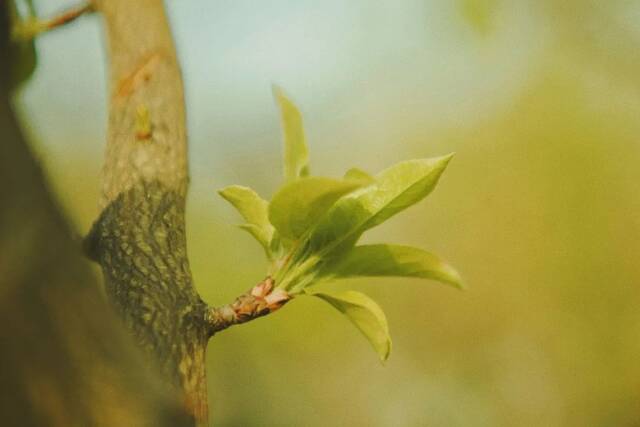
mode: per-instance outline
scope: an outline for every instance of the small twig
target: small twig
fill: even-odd
[[[209,308],[205,316],[205,320],[209,327],[209,333],[212,335],[233,325],[245,323],[249,321],[269,314],[279,309],[293,298],[287,292],[281,289],[274,289],[274,282],[272,278],[268,277],[256,285],[250,290],[236,299],[232,304],[228,304],[217,308]]]
[[[40,34],[67,24],[75,20],[84,14],[94,12],[94,7],[93,2],[87,2],[85,4],[73,7],[51,18],[42,20],[35,17],[31,17],[17,24],[13,30],[12,35],[14,39],[27,40],[34,38]]]

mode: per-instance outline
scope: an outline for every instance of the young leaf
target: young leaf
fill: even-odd
[[[375,179],[371,175],[364,171],[358,168],[351,168],[344,174],[344,179],[348,179],[357,180],[370,184],[375,182]]]
[[[372,345],[382,361],[387,359],[391,350],[391,339],[389,333],[386,317],[380,306],[367,296],[361,293],[353,291],[337,292],[311,292],[307,291],[308,294],[315,296],[324,300],[348,317],[351,322],[362,332]]]
[[[297,239],[314,225],[331,207],[339,198],[362,186],[362,182],[351,180],[338,180],[321,177],[307,177],[287,183],[275,194],[269,206],[269,220],[283,237],[293,240]]]
[[[434,189],[440,176],[445,169],[452,155],[435,158],[403,161],[383,171],[375,177],[375,183],[339,200],[321,220],[315,228],[311,236],[311,246],[314,251],[328,250],[335,251],[347,248],[354,244],[363,232],[383,222],[390,217],[423,199]]]
[[[268,219],[268,203],[250,188],[236,185],[219,190],[219,194],[233,205],[247,222],[239,227],[251,233],[265,249],[268,255],[270,255],[270,243],[273,236],[274,230]]]
[[[396,276],[432,279],[461,288],[462,284],[461,278],[455,269],[435,255],[420,249],[406,246],[383,244],[355,246],[336,262],[328,264],[324,269],[323,274],[338,278],[344,278],[362,276]]]
[[[306,144],[301,114],[292,101],[288,98],[280,87],[273,85],[273,91],[274,97],[280,109],[284,138],[284,173],[286,181],[291,181],[309,175],[309,165],[308,152]]]

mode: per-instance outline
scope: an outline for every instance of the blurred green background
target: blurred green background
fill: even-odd
[[[395,348],[384,367],[355,328],[326,303],[300,298],[273,316],[221,333],[210,342],[208,359],[211,418],[216,426],[640,426],[640,272],[636,258],[640,248],[640,1],[472,0],[444,1],[288,0],[191,0],[167,2],[185,78],[189,127],[192,183],[188,206],[189,251],[197,288],[210,304],[224,304],[262,278],[266,267],[261,250],[248,235],[232,226],[240,219],[214,191],[229,184],[249,185],[268,198],[281,178],[279,117],[271,98],[270,83],[282,84],[304,113],[314,174],[337,176],[353,165],[375,173],[395,161],[458,152],[432,196],[365,237],[367,242],[389,241],[420,246],[447,258],[463,275],[469,290],[462,292],[434,283],[402,279],[360,280],[333,285],[354,287],[374,297],[387,312]],[[23,121],[55,189],[80,233],[86,233],[96,215],[106,120],[106,67],[99,18],[92,17],[39,38],[39,70],[18,98]],[[40,13],[47,15],[69,4],[60,0],[37,0]]]

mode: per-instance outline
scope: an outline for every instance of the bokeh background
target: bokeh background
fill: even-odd
[[[426,201],[365,236],[368,242],[389,241],[420,246],[446,257],[463,275],[469,290],[460,292],[436,283],[402,279],[353,280],[331,286],[358,288],[375,298],[387,312],[395,348],[384,367],[355,328],[324,302],[300,298],[268,318],[221,333],[210,342],[208,360],[212,423],[222,426],[640,426],[640,190],[640,1],[391,0],[374,2],[363,0],[191,0],[167,2],[185,77],[189,126],[192,182],[187,217],[190,258],[198,290],[212,304],[224,304],[262,278],[266,267],[260,247],[233,225],[240,220],[215,191],[229,184],[249,185],[268,198],[281,179],[279,118],[271,97],[271,83],[281,84],[303,110],[310,147],[312,173],[336,177],[354,165],[374,173],[399,160],[458,152],[435,192]],[[90,17],[38,39],[39,65],[35,76],[18,96],[22,119],[53,186],[79,233],[86,233],[96,215],[106,120],[106,67],[99,18]],[[37,0],[39,11],[46,15],[70,5],[63,0]]]

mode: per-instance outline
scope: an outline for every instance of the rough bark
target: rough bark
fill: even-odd
[[[185,403],[198,419],[204,420],[207,416],[206,407],[207,403],[204,356],[208,335],[204,319],[206,307],[194,290],[187,260],[184,229],[184,197],[157,182],[140,182],[120,195],[105,208],[93,229],[89,251],[102,266],[107,292],[138,343],[162,371],[165,382],[185,392]]]
[[[96,9],[102,14],[105,26],[110,68],[110,88],[109,119],[106,154],[103,173],[102,211],[86,242],[88,252],[102,267],[108,294],[138,343],[161,370],[166,383],[185,393],[185,405],[202,424],[207,422],[207,399],[204,367],[207,332],[204,322],[206,307],[194,289],[186,253],[184,212],[187,184],[187,145],[182,81],[170,32],[161,0],[106,0],[96,2]]]
[[[199,425],[206,425],[208,416],[205,370],[205,352],[208,338],[219,330],[259,317],[277,309],[289,299],[286,294],[273,292],[273,282],[269,279],[261,282],[233,303],[220,308],[207,307],[195,290],[187,258],[184,212],[188,182],[187,151],[184,98],[180,71],[162,0],[95,0],[95,8],[104,18],[110,68],[110,93],[107,144],[103,175],[102,211],[85,242],[86,252],[101,265],[109,297],[149,359],[160,369],[165,382],[183,394],[186,407],[195,417]]]

